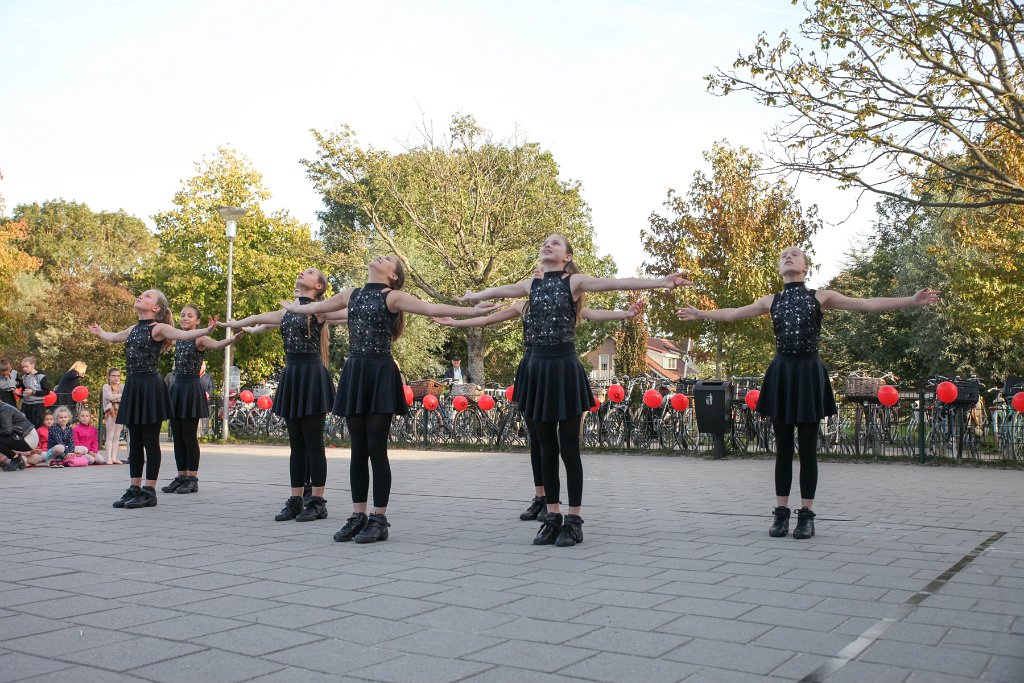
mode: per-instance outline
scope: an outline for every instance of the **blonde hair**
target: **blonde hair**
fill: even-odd
[[[59,419],[62,414],[68,415],[69,420],[73,417],[70,409],[65,406],[61,406],[53,411],[53,415],[55,419]]]
[[[158,310],[154,317],[155,321],[173,326],[174,322],[173,315],[166,296],[159,290],[154,289],[150,291],[156,292],[157,298]],[[173,346],[173,342],[169,339],[165,339],[161,347],[161,352],[165,352]]]
[[[325,367],[329,367],[329,351],[330,335],[329,324],[325,322],[321,328],[320,339],[320,355],[322,363]],[[315,298],[316,302],[322,300],[326,294],[328,282],[323,272],[318,269],[313,268],[317,275],[318,281],[322,286],[319,292]],[[307,315],[307,335],[311,330],[311,323],[312,315]]]
[[[87,368],[87,364],[81,360],[75,362],[71,365],[70,370],[76,371],[80,376],[86,374]]]

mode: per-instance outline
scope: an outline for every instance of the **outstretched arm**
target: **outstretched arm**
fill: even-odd
[[[245,330],[239,330],[233,337],[226,337],[222,340],[215,340],[205,335],[196,341],[196,345],[201,351],[212,350],[220,350],[230,345],[234,344],[245,335]]]
[[[440,325],[460,328],[481,327],[487,326],[511,320],[522,315],[525,303],[521,301],[483,317],[470,318],[459,320],[454,319],[450,317],[434,317],[433,320]]]
[[[259,334],[271,329],[275,329],[279,327],[280,324],[270,323],[261,324],[242,328],[243,331],[249,334]]]
[[[318,315],[318,321],[323,323],[324,322],[336,325],[343,325],[348,323],[348,315],[347,310],[330,312],[332,313]]]
[[[671,290],[684,285],[689,286],[693,283],[685,279],[681,273],[677,273],[660,278],[603,278],[582,274],[577,274],[572,277],[571,284],[573,296],[575,297],[584,292],[595,292],[621,290],[638,290],[664,288]]]
[[[468,290],[462,297],[454,297],[455,301],[472,303],[497,298],[516,298],[529,296],[532,279],[528,279],[515,283],[486,289],[479,292],[472,292]]]
[[[340,292],[326,299],[306,304],[300,304],[294,301],[282,301],[281,304],[284,309],[291,312],[303,314],[323,314],[347,308],[351,296],[355,288],[346,288]]]
[[[224,327],[235,329],[240,329],[246,327],[263,324],[276,326],[280,324],[284,314],[283,310],[273,311],[249,316],[240,320],[230,320],[220,324]]]
[[[749,305],[737,308],[729,308],[703,311],[690,306],[680,308],[676,310],[677,317],[682,321],[708,320],[724,322],[732,322],[755,317],[769,313],[774,295],[766,295]]]
[[[208,324],[207,328],[198,328],[194,330],[186,331],[164,323],[158,323],[153,326],[151,334],[154,340],[197,340],[213,331],[217,328],[218,322],[217,317],[212,317],[208,319]]]
[[[129,327],[119,332],[106,332],[97,324],[88,325],[88,331],[103,340],[110,343],[120,343],[126,341],[127,337],[134,326]]]
[[[423,301],[406,292],[398,290],[392,290],[387,299],[387,306],[394,314],[400,311],[415,314],[431,316],[476,316],[493,310],[497,304],[489,303],[479,303],[472,307],[462,307],[443,304],[434,304]]]
[[[596,322],[615,321],[630,319],[639,314],[642,309],[643,305],[641,301],[637,301],[628,309],[624,311],[618,311],[599,309],[584,308],[582,314],[582,319]]]
[[[914,296],[898,297],[881,297],[863,298],[849,297],[834,291],[826,290],[818,290],[817,297],[823,309],[834,309],[867,312],[879,312],[915,306],[923,306],[933,304],[939,300],[940,292],[925,288],[919,291]]]

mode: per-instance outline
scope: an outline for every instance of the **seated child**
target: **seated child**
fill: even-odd
[[[78,422],[73,428],[73,437],[76,455],[84,455],[90,464],[106,464],[106,458],[98,458],[99,449],[97,428],[92,423],[92,413],[88,408],[84,407],[78,411]]]

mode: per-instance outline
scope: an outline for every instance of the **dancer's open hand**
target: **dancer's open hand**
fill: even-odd
[[[663,286],[667,289],[672,290],[681,286],[692,286],[693,283],[684,277],[681,272],[665,276],[662,280],[664,284]]]
[[[494,310],[499,304],[495,302],[480,302],[473,307],[473,310],[478,313],[486,313]]]
[[[456,302],[463,303],[474,303],[480,301],[478,294],[467,289],[464,294],[465,295],[453,297]]]
[[[87,328],[89,332],[95,335],[100,335],[104,333],[104,331],[100,325],[96,324],[90,324]]]
[[[644,303],[642,299],[638,299],[637,301],[632,304],[626,312],[627,319],[631,319],[637,316],[643,309]]]
[[[208,318],[208,322],[207,333],[209,333],[216,329],[219,325],[219,316],[213,316]]]
[[[453,318],[449,317],[432,317],[433,321],[438,324],[444,326],[454,326],[455,322]]]
[[[923,306],[937,303],[940,297],[940,292],[926,288],[919,291],[914,295],[913,300],[914,305],[919,306]]]
[[[675,313],[680,321],[696,321],[701,319],[700,316],[701,311],[692,306],[687,306],[676,309]]]

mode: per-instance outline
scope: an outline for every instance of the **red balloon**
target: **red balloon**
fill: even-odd
[[[257,401],[258,407],[263,410],[270,410],[273,405],[273,401],[271,397],[265,395],[259,397]]]
[[[1024,413],[1024,391],[1020,391],[1013,396],[1012,401],[1012,406],[1016,411],[1020,413]]]
[[[625,398],[625,390],[620,384],[613,384],[608,388],[607,393],[609,399],[615,403],[621,403]]]
[[[431,394],[427,394],[429,395],[424,396],[422,402],[424,407],[428,410],[432,411],[438,408],[439,404],[438,398]]]
[[[656,409],[661,407],[663,400],[662,396],[658,390],[654,389],[650,389],[645,392],[643,397],[643,401],[646,406],[652,409]]]
[[[951,403],[955,401],[958,395],[958,388],[953,382],[945,381],[936,386],[936,396],[942,403]]]
[[[243,403],[250,404],[254,402],[255,398],[253,393],[249,390],[245,390],[240,393],[239,398]]]
[[[460,412],[466,410],[469,405],[468,399],[464,396],[456,396],[453,400],[453,406],[455,410]]]
[[[756,410],[757,403],[760,395],[760,391],[756,389],[752,389],[747,392],[745,396],[745,402],[749,409]]]
[[[404,385],[403,389],[404,393],[405,400],[408,406],[413,405],[415,398],[414,393],[412,389],[409,385]]]
[[[57,401],[57,395],[51,391],[43,397],[43,403],[44,407],[50,407],[54,405]]]
[[[879,388],[877,396],[880,403],[887,407],[895,406],[899,400],[899,393],[897,389],[890,385],[884,385]]]
[[[80,386],[73,389],[71,394],[72,400],[76,402],[81,402],[87,400],[89,395],[89,391],[87,387]]]
[[[510,385],[505,391],[505,395],[507,400],[512,401],[514,392],[514,385]]]
[[[600,403],[595,400],[595,401],[592,405],[589,410],[589,412],[597,412],[600,408]]]
[[[14,394],[19,400],[22,399],[22,390],[21,388],[17,388],[15,389],[14,390]]]
[[[493,409],[495,405],[495,401],[493,397],[485,394],[479,398],[478,405],[481,409],[485,411],[489,411]]]
[[[670,402],[673,409],[680,412],[684,411],[688,408],[689,400],[685,394],[678,393],[671,396]]]

